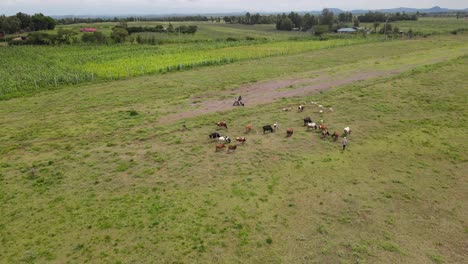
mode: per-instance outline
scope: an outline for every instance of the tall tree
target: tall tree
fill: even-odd
[[[330,29],[333,25],[334,19],[334,14],[328,9],[323,9],[319,19],[320,25],[327,25]]]
[[[24,30],[29,31],[27,30],[32,30],[33,25],[32,22],[32,18],[30,15],[20,12],[16,14],[16,16],[21,22],[21,29]]]
[[[303,17],[303,30],[306,31],[312,29],[312,27],[318,24],[317,18],[314,16],[308,13],[306,13]]]
[[[251,15],[248,11],[245,16],[245,20],[247,24],[250,24],[251,19]]]
[[[374,22],[373,24],[374,28],[374,32],[377,33],[377,27],[381,26],[380,25],[380,22]]]
[[[358,18],[355,18],[353,22],[353,26],[355,27],[359,27],[360,21],[359,22]]]
[[[11,17],[6,17],[2,19],[2,22],[0,26],[4,32],[8,34],[12,34],[18,32],[21,28],[21,21],[15,16],[9,16]]]
[[[39,14],[34,14],[32,17],[33,30],[37,31],[40,30],[53,30],[55,27],[57,23],[56,22],[54,19],[48,16],[45,16],[41,13],[37,13]]]
[[[298,13],[292,12],[288,15],[288,18],[292,21],[293,25],[293,27],[297,28],[301,28],[302,26],[302,18]]]

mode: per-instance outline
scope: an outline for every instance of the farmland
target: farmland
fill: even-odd
[[[202,66],[230,63],[236,61],[291,54],[303,52],[376,41],[375,39],[348,38],[323,41],[311,41],[257,42],[248,41],[242,42],[219,42],[196,44],[153,46],[149,45],[95,46],[86,47],[78,46],[45,47],[29,46],[12,47],[8,49],[0,49],[2,60],[8,67],[0,67],[0,76],[2,80],[0,86],[1,98],[16,96],[32,91],[86,82],[121,79],[141,75],[182,70]]]
[[[160,35],[163,45],[89,45],[0,47],[0,263],[436,263],[468,263],[468,231],[468,107],[468,33],[446,34],[452,30],[466,27],[466,20],[422,18],[418,21],[393,23],[398,27],[424,33],[427,37],[385,39],[381,35],[357,36],[325,36],[322,41],[303,32],[277,32],[272,24],[256,26],[198,23],[199,31],[194,36]],[[315,121],[324,120],[332,133],[350,125],[352,130],[346,151],[341,151],[341,136],[337,143],[303,127],[303,118],[308,116]],[[240,135],[248,139],[233,152],[215,151],[215,142],[207,138],[215,130],[234,139]],[[91,26],[108,33],[116,23],[60,26],[68,28]],[[279,131],[263,135],[262,126],[279,122]],[[232,101],[241,94],[246,107],[232,107]],[[215,123],[223,119],[230,129],[217,129]],[[154,22],[131,22],[128,26],[161,24]],[[303,113],[294,111],[300,103],[306,105]],[[244,133],[246,124],[253,124],[252,133]],[[286,128],[294,129],[292,137],[286,137]],[[323,114],[312,101],[326,107]]]
[[[196,25],[198,28],[197,34],[193,35],[184,35],[161,33],[140,33],[144,36],[156,36],[159,42],[164,44],[177,43],[204,42],[221,41],[231,38],[241,40],[248,38],[275,41],[283,41],[293,39],[305,39],[310,38],[310,34],[305,32],[297,32],[277,31],[274,25],[269,24],[265,25],[251,25],[231,24],[204,22],[170,22],[175,27],[182,25]],[[111,22],[104,22],[106,23],[83,24],[61,25],[56,28],[73,29],[78,29],[82,27],[93,27],[105,33],[111,34],[112,28],[119,23]],[[129,27],[162,25],[168,28],[169,22],[128,22]]]
[[[411,29],[414,32],[427,35],[445,34],[449,33],[454,30],[458,29],[462,29],[468,32],[468,21],[463,19],[449,18],[445,18],[423,17],[415,21],[399,21],[391,23],[392,25],[397,27],[405,32]],[[369,28],[373,28],[372,23],[362,23],[361,27],[362,26]]]

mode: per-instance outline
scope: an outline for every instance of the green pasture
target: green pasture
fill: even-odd
[[[411,29],[413,32],[418,33],[429,35],[440,34],[447,34],[455,30],[459,29],[463,29],[468,32],[468,20],[464,19],[448,18],[447,17],[441,18],[427,17],[429,18],[421,17],[416,21],[403,21],[391,22],[392,26],[397,27],[402,31],[407,32]],[[374,30],[373,23],[360,23],[360,27],[364,27]],[[384,23],[380,23],[378,30],[383,27]]]
[[[228,38],[232,38],[240,40],[244,40],[247,38],[252,38],[262,40],[284,40],[305,38],[310,37],[311,33],[297,32],[277,31],[274,25],[250,25],[232,24],[205,22],[170,22],[175,27],[183,25],[197,25],[198,29],[197,33],[193,35],[189,35],[170,33],[139,33],[144,36],[155,36],[160,43],[180,43],[195,42],[218,41],[223,41]],[[56,28],[69,28],[77,30],[84,27],[93,27],[104,33],[109,34],[112,32],[112,28],[119,24],[116,22],[105,22],[101,23],[83,24],[61,25]],[[169,26],[169,22],[145,22],[128,22],[128,27],[134,27],[138,26],[147,27],[153,27],[157,25]],[[134,34],[135,36],[139,34]]]
[[[229,64],[198,68],[186,71],[66,87],[62,89],[39,92],[32,96],[0,101],[0,261],[7,263],[372,263],[463,263],[467,262],[468,218],[467,143],[464,135],[468,133],[466,99],[468,95],[468,64],[466,34],[405,41],[370,43],[306,51],[296,54],[239,61]],[[327,74],[340,78],[354,74],[397,70],[401,73],[351,83],[318,93],[296,98],[285,98],[269,104],[217,112],[162,124],[157,121],[167,115],[189,110],[193,101],[237,96],[233,90],[245,84],[295,78],[309,78]],[[305,116],[324,120],[332,131],[351,125],[348,149],[342,153],[339,143],[321,139],[315,131],[307,132],[301,124]],[[247,142],[233,153],[216,152],[207,135],[217,128],[214,123],[221,120],[228,121],[229,130],[219,132],[234,137],[247,136]],[[261,135],[261,126],[279,121],[280,129],[276,133]],[[305,102],[305,113],[280,111],[285,106],[293,107]],[[335,110],[321,115],[311,102],[317,102]],[[244,126],[252,122],[256,131],[244,135]],[[291,138],[284,137],[287,126],[296,130]],[[181,121],[186,121],[189,130],[181,131]]]

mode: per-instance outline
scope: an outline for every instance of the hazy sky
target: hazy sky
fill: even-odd
[[[9,15],[14,14],[20,11],[28,13],[34,13],[41,12],[48,15],[67,15],[90,14],[157,14],[180,13],[204,13],[242,11],[260,12],[265,11],[297,11],[320,10],[326,7],[340,8],[344,10],[359,9],[374,9],[404,7],[427,8],[438,6],[457,9],[468,8],[468,2],[465,0],[392,0],[388,1],[370,0],[287,0],[177,0],[0,0],[0,14],[5,14]]]

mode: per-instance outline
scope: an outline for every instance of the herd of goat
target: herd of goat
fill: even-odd
[[[326,125],[322,120],[318,124],[313,121],[309,116],[303,119],[303,124],[308,130],[319,130],[321,134],[321,138],[325,139],[326,137],[331,135],[332,140],[335,141],[340,137],[339,133],[335,131],[333,134],[330,134]],[[211,140],[217,140],[217,143],[215,147],[215,152],[219,151],[227,147],[227,152],[229,153],[233,152],[237,149],[238,145],[231,145],[231,138],[228,136],[221,136],[218,132],[214,132],[208,135]],[[262,127],[263,131],[263,134],[272,133],[278,130],[279,126],[277,122],[272,125],[266,125]],[[228,129],[227,123],[225,121],[221,121],[216,123],[218,128],[223,128]],[[350,127],[345,127],[343,131],[342,137],[348,136],[351,132]],[[286,137],[291,137],[295,131],[292,128],[286,128]],[[246,141],[246,137],[236,137],[235,141],[243,145]],[[252,124],[245,125],[245,133],[247,134],[251,132],[253,128]],[[311,104],[318,106],[319,110],[321,114],[325,111],[323,106],[315,102],[311,102]],[[297,111],[299,113],[303,112],[305,107],[302,104],[298,106]],[[292,108],[283,108],[282,111],[288,111],[292,110]],[[328,111],[333,112],[333,108],[328,108]]]

